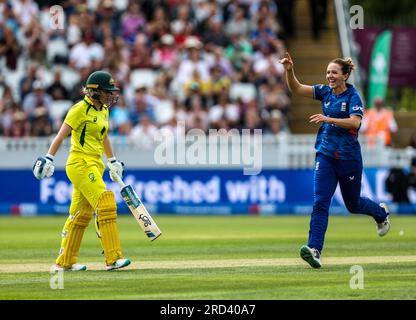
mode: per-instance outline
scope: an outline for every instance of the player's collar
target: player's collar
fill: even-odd
[[[84,96],[84,101],[89,105],[87,106],[92,107],[96,110],[97,110],[93,103],[88,96]]]
[[[339,94],[335,94],[332,90],[332,94],[333,94],[338,97],[342,96],[348,93],[352,90],[353,90],[354,86],[348,83],[346,83],[346,90]]]

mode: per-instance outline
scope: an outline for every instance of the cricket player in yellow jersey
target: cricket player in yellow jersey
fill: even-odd
[[[71,133],[71,145],[68,159],[66,165],[66,173],[73,186],[73,192],[69,215],[62,232],[61,248],[54,267],[56,271],[63,270],[81,271],[86,270],[86,266],[77,263],[78,255],[84,232],[95,212],[102,246],[104,251],[107,271],[122,268],[130,264],[130,260],[124,259],[121,249],[117,224],[117,206],[113,192],[107,189],[102,177],[106,167],[101,159],[103,151],[108,159],[107,165],[110,171],[110,178],[115,182],[115,175],[123,176],[124,170],[124,164],[115,158],[108,135],[108,129],[109,107],[116,103],[119,95],[119,89],[114,85],[114,81],[109,73],[102,71],[95,71],[88,77],[84,91],[85,95],[84,99],[71,107],[57,135],[52,142],[46,156],[37,159],[33,168],[34,176],[39,179],[52,176],[54,169],[53,160],[63,140]]]

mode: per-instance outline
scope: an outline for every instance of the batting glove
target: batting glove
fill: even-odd
[[[50,177],[53,175],[55,168],[53,161],[54,161],[54,156],[48,154],[44,157],[39,157],[37,158],[33,167],[33,173],[35,177],[39,180],[43,179],[45,177]]]
[[[112,181],[117,182],[116,176],[118,176],[122,178],[124,177],[124,163],[117,160],[116,159],[114,156],[113,158],[109,158],[107,164],[108,167],[110,172],[110,177]]]

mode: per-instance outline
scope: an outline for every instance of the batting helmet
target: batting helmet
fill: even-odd
[[[97,89],[109,91],[118,91],[119,89],[114,84],[114,80],[111,75],[110,73],[103,71],[96,71],[92,73],[91,73],[88,78],[86,82],[86,88],[89,89]]]

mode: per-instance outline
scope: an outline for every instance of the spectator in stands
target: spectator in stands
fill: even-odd
[[[24,46],[28,51],[29,56],[32,61],[35,61],[41,64],[46,64],[47,58],[47,40],[46,35],[43,31],[39,22],[35,18],[29,22],[28,27],[24,31]]]
[[[245,15],[244,10],[242,6],[238,6],[240,7],[237,7],[230,20],[228,20],[225,26],[225,33],[228,37],[232,37],[236,35],[247,34],[249,34],[251,27],[250,22],[249,20],[245,18]]]
[[[61,81],[61,71],[57,68],[54,73],[54,78],[52,84],[47,88],[46,93],[50,95],[51,96],[53,100],[67,100],[69,99],[69,95],[68,91]]]
[[[16,37],[19,34],[21,27],[13,11],[13,6],[11,2],[9,1],[4,1],[2,9],[2,17],[0,17],[0,22],[1,22],[0,26],[10,29]]]
[[[144,149],[148,149],[152,147],[155,141],[155,137],[158,131],[157,127],[153,124],[150,118],[145,114],[140,118],[140,122],[135,126],[134,126],[129,135],[129,139],[137,146]]]
[[[158,47],[154,48],[152,55],[151,61],[152,65],[156,68],[160,68],[169,71],[167,72],[175,73],[172,69],[176,69],[178,60],[178,55],[179,57],[178,51],[175,45],[175,41],[174,37],[170,34],[166,34],[161,37],[160,43]]]
[[[191,8],[190,6],[185,4],[180,4],[182,5],[177,6],[176,15],[175,19],[170,23],[170,28],[173,34],[177,35],[184,34],[189,24],[191,24],[193,29],[193,23],[191,19]]]
[[[267,122],[267,127],[266,127],[264,132],[267,133],[274,135],[280,135],[283,131],[283,133],[286,132],[284,128],[283,120],[283,116],[281,112],[276,109],[272,109],[268,114],[268,116],[266,120]]]
[[[144,87],[140,87],[136,89],[135,94],[133,100],[129,105],[130,117],[133,126],[137,125],[140,121],[140,118],[144,115],[148,116],[153,123],[155,120],[154,110],[154,106],[156,102],[154,97],[148,94],[147,93],[147,89]]]
[[[39,7],[37,3],[35,1],[31,0],[17,0],[13,1],[13,9],[14,13],[18,20],[19,24],[20,25],[25,29],[29,26],[32,21],[33,20],[37,20],[38,18],[39,11]]]
[[[95,60],[97,68],[103,61],[105,56],[104,54],[104,50],[101,44],[100,44],[95,41],[95,37],[92,31],[90,30],[83,33],[81,42],[74,45],[70,51],[69,58],[69,63],[71,67],[77,70],[81,70],[83,68],[92,66]]]
[[[36,76],[39,66],[37,63],[30,63],[28,67],[27,72],[24,74],[22,80],[21,78],[19,82],[20,96],[20,100],[23,101],[23,100],[28,93],[32,92],[33,88],[33,84],[36,80]]]
[[[392,133],[397,132],[397,124],[395,120],[393,111],[385,106],[383,100],[380,98],[375,99],[373,108],[365,110],[363,121],[361,129],[366,135],[368,139],[368,143],[372,145],[376,143],[378,139],[382,139],[384,145],[388,146],[392,146]]]
[[[16,110],[12,115],[12,122],[10,126],[6,132],[5,130],[6,136],[11,137],[26,137],[30,136],[30,124],[27,118],[27,116],[25,112],[18,110]]]
[[[262,46],[258,52],[254,56],[254,60],[253,69],[256,75],[256,85],[258,86],[267,82],[270,77],[274,78],[277,82],[281,82],[284,74],[284,69],[281,64],[278,63],[280,56],[274,47],[270,44],[271,45]]]
[[[145,30],[146,26],[146,22],[145,18],[142,13],[140,7],[138,3],[134,1],[130,1],[127,11],[125,11],[121,18],[121,34],[126,43],[131,45],[135,42],[136,34]]]
[[[229,46],[225,50],[225,56],[231,63],[235,71],[239,72],[242,68],[243,60],[252,58],[253,52],[252,46],[244,34],[240,33],[237,33],[231,36],[231,42]]]
[[[154,113],[155,120],[155,124],[159,126],[167,122],[175,115],[174,104],[172,100],[168,95],[168,90],[165,84],[163,79],[159,79],[156,83],[153,89],[153,94],[155,98]]]
[[[105,66],[115,79],[120,85],[120,89],[123,90],[125,84],[129,82],[130,70],[130,54],[129,50],[124,43],[121,37],[114,38],[116,39],[108,38],[105,41],[104,47],[106,53]]]
[[[226,47],[230,44],[230,40],[228,36],[224,32],[224,26],[222,22],[220,17],[214,15],[209,21],[203,37],[203,41],[207,50],[210,50],[212,46]]]
[[[11,88],[5,83],[4,78],[1,74],[0,77],[0,114],[12,104],[14,103],[13,94]]]
[[[256,75],[253,68],[253,61],[251,57],[244,55],[242,59],[241,69],[236,72],[234,76],[234,80],[235,82],[248,83],[255,83],[256,81]]]
[[[204,84],[204,88],[201,87],[202,84],[199,82],[189,82],[189,87],[185,86],[185,95],[184,105],[187,109],[189,112],[192,108],[192,105],[196,104],[200,105],[205,109],[206,109],[210,101],[209,102],[207,94],[209,88],[207,83]],[[195,73],[197,73],[196,70]]]
[[[276,39],[276,35],[271,28],[269,24],[269,20],[265,18],[260,18],[257,23],[257,25],[255,29],[251,32],[250,39],[253,47],[256,51],[270,46],[271,44],[272,46],[272,41]]]
[[[0,134],[8,136],[12,126],[13,116],[14,112],[19,111],[18,106],[14,101],[12,91],[10,87],[5,84],[3,78],[1,78],[0,85]]]
[[[260,87],[259,100],[261,107],[268,110],[277,109],[282,113],[284,118],[287,114],[289,109],[290,103],[290,99],[287,93],[283,84],[277,82],[275,78],[270,77],[265,84]]]
[[[148,26],[147,30],[150,36],[150,40],[153,41],[157,41],[165,34],[170,32],[169,17],[168,17],[164,7],[162,6],[157,6],[154,12],[152,19],[148,24]]]
[[[190,102],[190,110],[188,111],[188,115],[186,124],[187,130],[196,128],[201,130],[205,132],[208,132],[209,122],[208,118],[208,114],[204,105],[203,105],[201,100],[197,99],[191,99]]]
[[[184,89],[186,97],[190,97],[196,93],[205,97],[210,93],[210,82],[202,79],[198,70],[194,69],[192,73],[192,76],[190,80],[184,83]]]
[[[52,99],[50,95],[46,93],[45,89],[45,85],[40,81],[36,80],[33,85],[33,92],[29,93],[23,101],[23,109],[29,117],[30,119],[34,119],[36,109],[43,107],[49,112],[50,108],[51,110]]]
[[[110,108],[110,116],[109,121],[112,130],[112,134],[117,135],[127,135],[130,133],[132,126],[130,118],[130,114],[127,105],[121,95],[116,104]]]
[[[254,23],[256,23],[260,20],[263,19],[267,21],[267,24],[272,32],[277,35],[281,32],[281,28],[278,22],[275,17],[277,10],[276,4],[274,2],[267,0],[262,0],[260,1],[253,1],[250,8],[251,14],[253,18]]]
[[[35,109],[33,113],[33,117],[31,127],[31,135],[34,136],[41,136],[46,137],[51,135],[52,133],[52,123],[49,116],[48,110],[44,107],[40,107]]]
[[[0,36],[1,36],[0,41],[0,57],[5,56],[5,64],[8,69],[12,70],[16,70],[18,58],[20,53],[21,49],[18,43],[15,35],[12,30],[6,27],[5,28],[0,25],[3,31]]]
[[[218,102],[219,103],[209,108],[209,113],[208,115],[210,123],[210,128],[219,129],[223,128],[229,130],[230,128],[234,128],[238,127],[240,119],[240,113],[239,106],[235,104],[230,101],[227,91],[223,91],[219,96]]]
[[[132,70],[142,68],[153,68],[151,56],[150,44],[150,40],[145,33],[138,33],[136,36],[135,42],[133,46],[131,51],[130,62],[130,67]]]
[[[262,120],[256,107],[249,107],[244,114],[244,122],[242,128],[243,129],[249,129],[251,134],[254,134],[254,130],[257,129],[263,129],[263,125]]]
[[[80,16],[77,14],[70,14],[68,18],[68,23],[66,36],[66,40],[69,46],[71,47],[80,42],[82,38],[82,32],[80,22]]]
[[[223,92],[227,93],[228,95],[231,85],[231,81],[229,77],[225,75],[223,75],[222,70],[220,65],[215,65],[211,67],[210,79],[209,84],[209,93],[212,97],[214,103],[218,102],[219,95]]]
[[[69,99],[75,103],[83,99],[84,95],[83,93],[83,89],[85,85],[87,79],[92,70],[90,66],[85,66],[87,67],[82,67],[79,72],[80,74],[80,78],[78,82],[73,86],[69,93]]]
[[[224,54],[224,50],[223,47],[219,46],[211,46],[210,49],[212,56],[211,60],[212,59],[213,61],[209,64],[211,68],[214,66],[218,66],[220,69],[222,74],[229,77],[233,74],[234,71],[231,63],[228,59]]]
[[[177,74],[176,79],[181,89],[185,83],[191,80],[195,69],[197,70],[202,81],[209,81],[209,65],[207,61],[202,57],[202,44],[197,37],[189,37],[185,42],[185,47],[187,50],[187,58],[181,61],[178,70]]]

